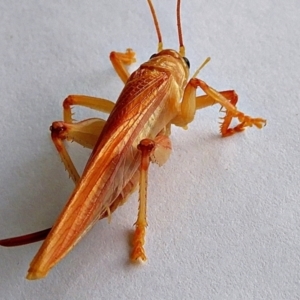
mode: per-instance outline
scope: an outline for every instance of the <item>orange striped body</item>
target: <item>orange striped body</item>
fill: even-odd
[[[40,278],[46,276],[49,270],[69,252],[80,239],[107,210],[121,193],[137,171],[140,163],[140,154],[136,148],[141,139],[148,138],[153,139],[171,123],[174,118],[178,116],[180,100],[187,81],[188,72],[181,56],[175,50],[163,50],[158,55],[142,65],[138,70],[131,75],[106,123],[79,182],[62,212],[55,223],[51,231],[30,265],[27,278],[31,279]],[[171,71],[174,67],[178,68],[176,75]],[[138,182],[134,182],[134,188]]]

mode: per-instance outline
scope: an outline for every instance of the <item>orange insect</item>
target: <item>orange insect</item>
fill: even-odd
[[[123,204],[139,185],[139,206],[133,239],[132,260],[146,260],[144,245],[145,232],[147,224],[146,217],[147,195],[147,179],[149,163],[154,162],[161,165],[166,162],[171,152],[171,142],[169,137],[172,124],[184,128],[193,121],[196,110],[219,103],[225,115],[220,126],[221,135],[225,137],[242,131],[249,126],[263,127],[266,123],[265,119],[247,116],[236,108],[238,97],[235,91],[217,91],[196,77],[201,69],[209,60],[208,58],[189,80],[189,63],[185,55],[181,29],[180,10],[180,0],[177,1],[177,19],[179,43],[179,51],[163,48],[162,39],[156,15],[151,0],[147,0],[152,14],[158,38],[158,51],[130,75],[125,66],[135,62],[135,52],[129,48],[125,53],[111,52],[110,59],[114,68],[125,85],[116,103],[105,99],[78,95],[68,96],[63,103],[63,111],[64,121],[54,122],[50,128],[52,139],[68,172],[76,185],[65,207],[51,229],[19,237],[0,240],[0,246],[12,246],[29,243],[46,238],[30,265],[27,276],[28,279],[38,279],[46,276],[51,268],[63,258],[98,220],[111,215],[119,205]],[[93,150],[83,172],[80,177],[64,145],[63,140],[74,141]],[[74,123],[72,119],[71,105],[84,106],[110,114],[107,120],[93,118]],[[234,127],[229,128],[232,118],[237,118],[240,123]],[[196,96],[197,87],[202,89],[205,95]]]

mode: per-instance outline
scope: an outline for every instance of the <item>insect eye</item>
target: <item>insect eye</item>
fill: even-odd
[[[183,57],[184,60],[188,67],[189,68],[190,68],[190,64],[189,60],[185,57]]]
[[[157,54],[152,54],[150,57],[150,59],[154,58]]]

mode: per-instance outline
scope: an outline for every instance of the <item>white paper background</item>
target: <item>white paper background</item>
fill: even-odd
[[[137,195],[132,196],[130,201],[116,212],[110,225],[105,220],[98,223],[74,250],[43,280],[31,282],[24,279],[29,262],[39,247],[40,243],[16,248],[0,248],[0,281],[1,299],[300,299],[299,182],[300,176],[299,133],[300,1],[245,1],[216,1],[182,0],[182,14],[184,39],[192,72],[210,55],[213,61],[199,74],[201,78],[218,90],[235,89],[240,97],[239,108],[249,114],[268,118],[268,125],[263,130],[249,129],[244,133],[223,140],[218,134],[218,108],[214,107],[198,112],[188,131],[177,128],[173,129],[172,138],[174,151],[168,163],[161,168],[152,165],[149,183],[148,226],[146,247],[149,260],[143,267],[128,264],[129,243],[128,237],[136,217]],[[61,103],[68,94],[84,94],[116,99],[122,87],[107,58],[111,50],[122,51],[129,47],[136,50],[139,64],[156,52],[157,40],[146,0],[74,1],[28,1],[0,1],[0,92],[0,147],[1,153],[0,174],[0,237],[4,238],[46,228],[51,225],[66,201],[73,187],[50,140],[48,128],[52,121],[62,119]],[[165,47],[177,49],[175,1],[158,0],[154,2],[161,25]],[[73,144],[69,147],[77,164],[83,167],[89,152]],[[77,119],[97,115],[87,110],[76,110]]]

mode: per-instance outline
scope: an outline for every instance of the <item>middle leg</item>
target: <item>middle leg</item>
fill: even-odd
[[[81,95],[70,95],[63,101],[63,113],[64,121],[59,121],[53,122],[50,128],[52,140],[58,152],[65,167],[73,181],[77,183],[80,177],[73,162],[66,149],[64,143],[65,140],[70,141],[74,141],[87,148],[93,148],[101,133],[106,121],[98,118],[93,118],[74,123],[72,111],[72,106],[76,105],[89,108],[106,113],[110,113],[115,105],[112,101],[106,99]]]

